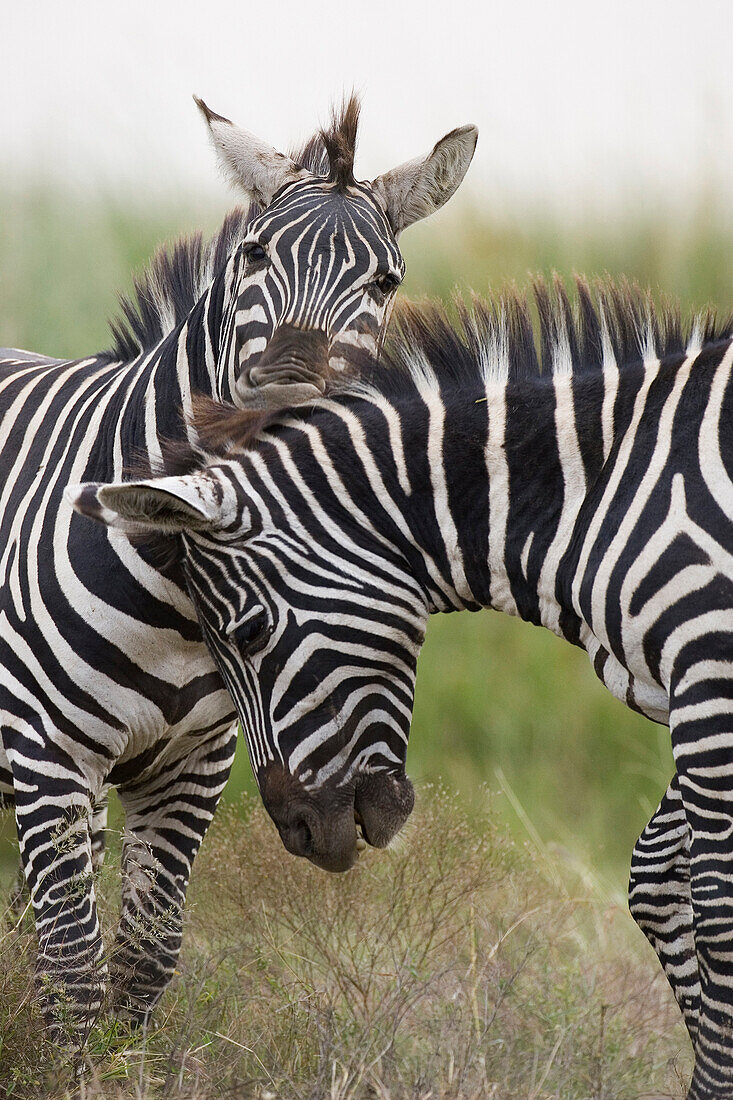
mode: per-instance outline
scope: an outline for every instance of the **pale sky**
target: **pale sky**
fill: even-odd
[[[330,102],[353,86],[364,95],[358,176],[366,179],[428,149],[446,130],[468,121],[480,126],[479,148],[467,182],[473,202],[495,208],[547,206],[566,214],[611,211],[620,204],[684,206],[690,195],[716,186],[733,210],[733,4],[728,0],[617,0],[601,5],[585,0],[420,3],[416,0],[237,2],[227,0],[29,0],[21,4],[0,0],[0,35],[3,68],[0,142],[4,179],[21,188],[28,179],[137,196],[226,193],[190,94],[198,93],[216,110],[280,147],[287,147],[326,120]]]

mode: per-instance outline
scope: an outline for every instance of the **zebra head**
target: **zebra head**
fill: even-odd
[[[261,795],[287,849],[330,871],[346,871],[357,857],[361,837],[375,847],[385,847],[410,815],[415,797],[405,766],[417,662],[428,611],[425,593],[400,554],[358,525],[339,526],[315,501],[306,484],[294,495],[295,507],[276,489],[255,452],[192,474],[111,485],[89,484],[67,490],[71,504],[81,513],[134,536],[180,535],[183,569],[207,644],[236,704]],[[276,452],[266,460],[279,464]]]
[[[426,157],[410,161],[370,182],[357,182],[353,173],[359,106],[353,95],[327,129],[311,141],[296,159],[280,153],[198,101],[223,168],[252,204],[245,238],[231,258],[228,299],[224,304],[224,333],[218,363],[222,396],[241,406],[277,407],[299,403],[322,395],[327,376],[343,369],[350,349],[355,346],[377,352],[396,290],[406,270],[396,239],[405,228],[441,207],[459,186],[471,162],[477,139],[477,128],[466,125],[444,136]]]

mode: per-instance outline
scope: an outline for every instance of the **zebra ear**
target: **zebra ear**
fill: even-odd
[[[414,159],[373,180],[373,188],[384,208],[391,226],[396,236],[413,223],[432,214],[450,198],[463,180],[474,154],[478,137],[478,129],[472,125],[466,125],[450,132],[439,141],[427,157]]]
[[[172,534],[215,527],[228,523],[230,509],[224,507],[222,487],[217,481],[202,474],[109,484],[89,483],[66,487],[66,498],[76,511],[107,526],[122,530],[129,534],[152,532]]]
[[[221,165],[230,181],[244,190],[251,200],[264,208],[269,206],[275,193],[286,184],[308,176],[308,172],[289,157],[282,154],[253,135],[212,111],[200,98],[194,96],[194,100],[205,118]]]

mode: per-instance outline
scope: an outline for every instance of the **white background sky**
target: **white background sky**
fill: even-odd
[[[22,3],[0,0],[1,97],[0,164],[6,182],[23,187],[28,179],[137,196],[223,193],[203,126],[191,100],[192,91],[202,95],[213,108],[275,144],[286,147],[326,120],[329,102],[353,85],[363,94],[363,121],[357,175],[364,179],[429,148],[444,131],[469,120],[480,125],[479,147],[469,180],[475,202],[495,209],[549,205],[564,213],[609,212],[621,204],[684,206],[691,195],[715,186],[733,209],[733,4],[728,0],[617,0],[601,5],[588,0],[517,0],[435,3],[412,0],[307,0],[253,4],[228,0],[28,0]]]

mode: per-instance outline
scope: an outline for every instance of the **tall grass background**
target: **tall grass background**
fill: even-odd
[[[423,889],[429,892],[460,866],[477,858],[475,844],[508,845],[513,855],[500,857],[502,882],[521,866],[518,890],[530,875],[533,897],[540,882],[551,882],[546,898],[563,930],[556,941],[566,945],[553,958],[557,968],[553,975],[543,954],[540,986],[530,985],[524,1004],[539,996],[552,999],[551,986],[564,1004],[573,984],[574,1012],[580,1012],[578,999],[587,995],[595,1017],[576,1045],[588,1051],[578,1081],[558,1053],[565,1050],[564,1041],[575,1042],[573,1027],[561,1014],[537,1027],[545,1038],[535,1041],[517,1031],[517,1042],[523,1051],[516,1096],[612,1096],[643,1095],[641,1087],[608,1083],[593,1085],[591,1078],[600,1065],[598,1052],[611,1034],[600,1021],[619,987],[624,952],[631,950],[640,983],[653,982],[654,967],[621,913],[623,949],[610,951],[601,931],[610,906],[621,906],[631,847],[663,792],[673,771],[668,731],[631,713],[620,703],[612,699],[596,679],[585,656],[542,630],[489,612],[433,617],[419,664],[416,704],[407,765],[426,807],[419,827],[426,843],[438,851],[450,817],[443,801],[439,813],[433,796],[426,793],[431,783],[441,782],[452,794],[452,819],[462,821],[451,867],[430,861],[414,864]],[[216,964],[216,997],[212,991],[211,952],[225,958],[227,937],[218,938],[195,913],[188,955],[184,947],[183,972],[190,980],[169,1000],[166,1011],[183,1046],[151,1047],[156,1058],[168,1059],[161,1081],[179,1081],[181,1092],[165,1085],[161,1095],[183,1095],[198,1071],[205,1077],[216,1072],[203,1048],[238,1050],[237,1072],[257,1085],[236,1095],[380,1096],[423,1095],[418,1091],[403,1091],[396,1068],[423,1057],[431,1042],[440,1051],[443,1039],[455,1048],[459,1040],[446,1023],[454,997],[468,1016],[462,1035],[467,1045],[475,1039],[473,1055],[465,1048],[465,1091],[451,1084],[457,1068],[435,1063],[433,1080],[445,1083],[432,1096],[488,1095],[488,1077],[482,1084],[477,1066],[486,1065],[487,1022],[494,1011],[486,999],[479,1008],[470,1001],[476,994],[476,935],[489,950],[520,912],[514,900],[509,904],[506,891],[488,897],[478,880],[465,887],[460,936],[465,938],[456,971],[440,956],[434,966],[444,966],[445,977],[427,1031],[397,1058],[395,1046],[386,1046],[388,1066],[378,1051],[357,1082],[348,1067],[348,1043],[362,1043],[382,995],[378,981],[364,1002],[362,1015],[343,1008],[349,996],[328,987],[325,1016],[320,1015],[327,959],[313,963],[314,943],[301,935],[329,891],[340,890],[339,899],[363,904],[349,894],[355,887],[306,886],[314,872],[308,867],[292,870],[292,862],[257,816],[252,817],[241,792],[252,794],[253,786],[245,750],[241,745],[225,798],[229,805],[210,848],[205,847],[194,874],[194,896],[209,918],[212,910],[207,889],[222,897],[222,883],[232,881],[224,865],[234,849],[252,826],[256,830],[254,843],[263,843],[269,853],[266,871],[251,864],[252,856],[237,855],[244,889],[251,900],[282,868],[284,882],[303,894],[308,912],[291,913],[282,893],[258,909],[256,932],[269,938],[265,963],[256,954],[252,932],[246,950],[252,952],[252,973],[266,976],[265,985],[247,984],[261,1010],[260,1038],[271,1030],[273,1020],[288,1021],[304,1043],[306,1034],[297,1032],[297,1018],[306,1002],[317,1005],[305,1028],[314,1028],[305,1057],[316,1067],[324,1041],[324,1020],[336,1021],[347,1030],[329,1039],[328,1082],[305,1087],[304,1065],[286,1062],[287,1028],[269,1037],[270,1047],[251,1042],[250,1024],[228,1027],[237,1014],[205,1023],[203,1006],[226,993],[226,1004],[237,1003],[237,983],[243,979],[231,956],[229,969]],[[525,286],[533,274],[556,272],[568,278],[577,272],[590,276],[625,275],[651,288],[656,298],[680,301],[684,314],[710,304],[725,314],[733,307],[733,226],[724,206],[714,194],[707,194],[684,217],[654,210],[641,199],[624,217],[554,220],[540,213],[488,215],[483,208],[466,209],[466,203],[458,200],[438,218],[409,231],[401,241],[409,272],[402,292],[408,296],[449,295],[455,288],[483,292],[499,289],[509,281]],[[138,271],[161,242],[193,230],[214,231],[225,209],[146,206],[141,202],[125,207],[100,197],[85,200],[56,194],[41,184],[34,190],[0,193],[0,344],[29,348],[60,357],[79,357],[104,348],[109,342],[107,319],[116,312],[117,293],[130,289],[133,272]],[[641,1066],[651,1066],[648,1042],[662,1018],[669,1023],[669,996],[655,984],[654,1003],[663,1005],[659,1015],[639,1029],[637,1049],[630,1037],[636,1027],[633,1016],[623,1015],[613,1036],[614,1049],[632,1060],[616,1066],[616,1080],[640,1081]],[[610,973],[610,986],[590,989],[581,963],[568,963],[567,945],[573,942],[582,954],[592,941],[597,973]],[[15,988],[4,970],[0,975],[9,1004],[17,993],[25,1012],[32,1011],[21,989],[29,940],[18,939],[6,959],[20,964],[21,985]],[[5,820],[0,837],[0,869],[6,882],[16,861],[12,822]],[[0,1078],[0,1095],[23,1095],[33,1079],[44,1096],[38,1070],[29,1067],[8,1092],[10,1078]],[[362,888],[376,891],[371,920],[382,921],[379,899],[390,895],[387,882],[360,873]],[[670,1051],[684,1043],[679,1030],[670,1047],[655,1051],[670,1090],[663,1095],[678,1095],[670,1083],[674,1058]],[[122,1079],[129,1071],[109,1053],[109,1035],[104,1045],[105,1073]],[[356,930],[342,929],[345,941],[332,949],[342,961],[353,947]],[[154,1095],[156,1077],[140,1070],[139,1095]],[[595,907],[593,920],[586,926],[574,907],[578,901]],[[225,908],[234,922],[248,919],[227,893]],[[497,927],[488,925],[483,907],[497,907]],[[394,1009],[401,1020],[412,1012],[409,991],[403,1007]],[[511,1030],[522,1015],[519,1008],[501,1024]],[[284,924],[268,927],[268,914],[279,912]],[[470,932],[470,922],[481,911],[481,931]],[[303,976],[301,960],[310,959],[315,969]],[[549,927],[533,918],[527,935],[531,941],[532,929]],[[229,1095],[225,1091],[192,1091],[190,1095]],[[416,983],[422,972],[402,961]],[[508,1084],[490,1095],[513,1096]],[[559,915],[572,897],[572,917]],[[287,954],[297,940],[298,964]],[[405,843],[419,854],[414,832]],[[507,977],[497,972],[495,995]],[[278,1045],[277,1065],[266,1052]],[[488,832],[486,813],[490,803],[493,822]],[[277,1001],[266,1007],[265,988]],[[557,1078],[558,1067],[567,1069],[568,1078]],[[485,851],[484,872],[493,873]],[[369,964],[376,967],[389,965],[377,958]],[[119,813],[114,810],[113,825],[119,826]],[[482,996],[488,997],[485,973]],[[403,860],[399,848],[392,862]],[[458,920],[450,901],[451,920]],[[535,912],[528,902],[522,912]],[[288,921],[300,922],[288,931]],[[383,1027],[396,1027],[394,1018]],[[358,969],[356,955],[349,964]],[[536,878],[536,860],[542,869]],[[360,961],[370,960],[368,950]],[[549,1089],[557,1077],[556,1091]],[[283,942],[290,944],[284,955]],[[384,857],[369,853],[377,861]]]

